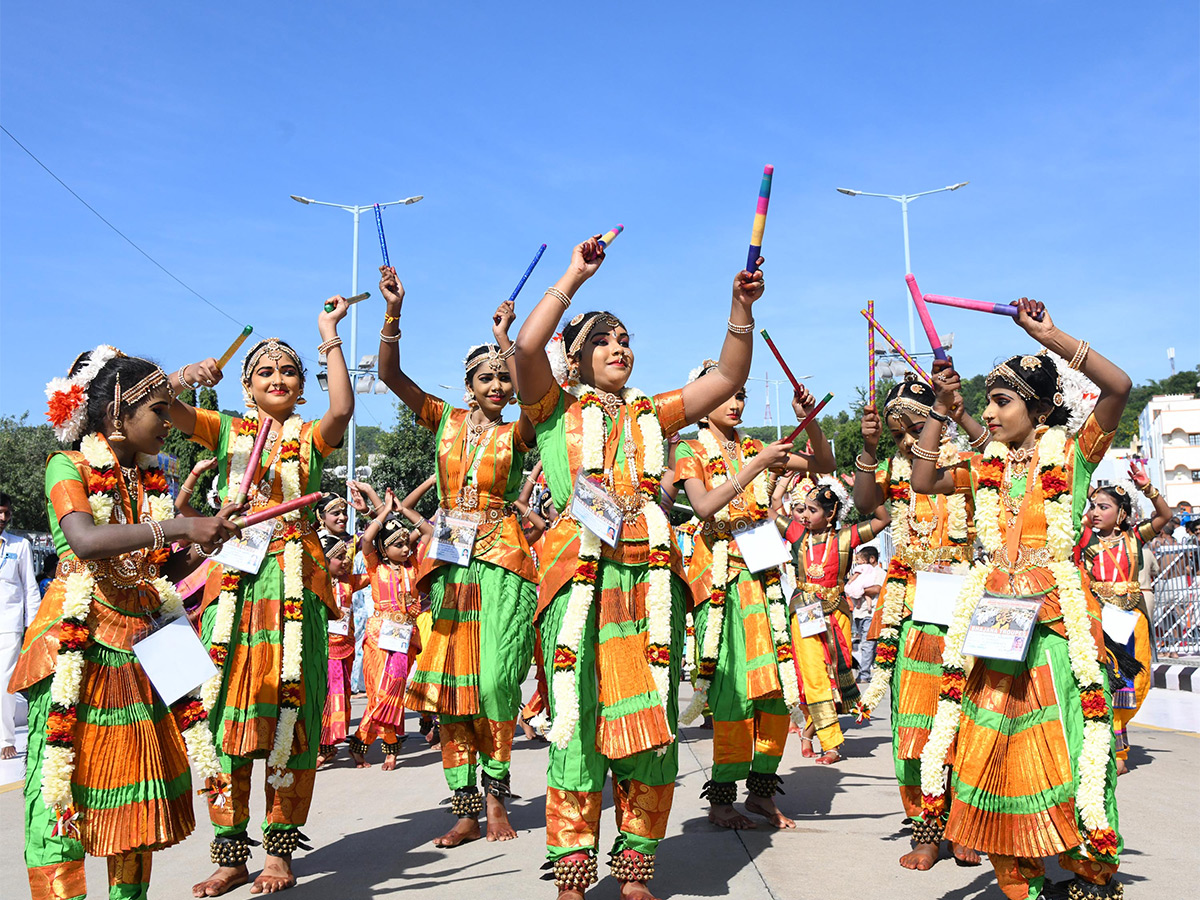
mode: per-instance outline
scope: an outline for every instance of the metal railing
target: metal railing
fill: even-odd
[[[1161,548],[1156,554],[1159,572],[1152,585],[1154,594],[1152,621],[1153,642],[1157,657],[1170,653],[1185,656],[1200,656],[1200,545],[1172,545]]]

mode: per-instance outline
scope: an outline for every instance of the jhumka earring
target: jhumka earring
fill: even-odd
[[[250,390],[249,385],[243,383],[243,398],[245,407],[249,409],[256,408],[256,403]]]
[[[120,412],[121,408],[121,396],[120,375],[118,371],[116,378],[114,393],[113,424],[114,429],[108,438],[110,443],[117,443],[125,441],[126,437],[122,432],[122,420]]]

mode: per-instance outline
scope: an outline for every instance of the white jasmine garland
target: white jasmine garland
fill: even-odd
[[[302,633],[300,623],[290,619],[283,624],[282,676],[284,681],[299,681],[301,677],[300,661],[302,646]]]
[[[107,468],[115,464],[115,459],[106,441],[96,433],[90,433],[82,437],[80,444],[80,451],[87,463],[94,468]]]

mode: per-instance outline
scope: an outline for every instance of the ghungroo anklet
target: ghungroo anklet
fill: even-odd
[[[320,744],[319,747],[318,755],[326,759],[329,759],[337,755],[337,744]]]
[[[940,819],[932,822],[914,819],[912,823],[912,839],[919,844],[938,844],[943,840],[944,826]]]
[[[610,874],[621,883],[629,882],[646,883],[654,876],[656,854],[645,854],[629,848],[614,854],[610,858]]]
[[[1106,884],[1094,884],[1077,877],[1067,884],[1067,894],[1068,900],[1123,900],[1123,884],[1112,879]]]
[[[590,852],[582,851],[569,854],[555,861],[552,865],[553,876],[556,888],[561,892],[571,890],[582,892],[597,880],[597,858]]]
[[[720,782],[709,780],[704,785],[700,795],[701,799],[708,799],[712,805],[732,805],[737,797],[737,785],[733,782]]]
[[[246,832],[233,835],[218,836],[210,844],[210,859],[215,865],[234,868],[246,864],[250,856],[250,847],[259,843],[249,839]]]
[[[502,799],[515,796],[511,793],[510,785],[510,775],[506,775],[502,778],[496,778],[489,775],[485,772],[481,777],[482,787],[485,794],[493,796]]]
[[[350,752],[364,757],[369,748],[369,744],[362,740],[355,734],[350,737],[347,742]]]
[[[758,773],[751,771],[746,780],[746,788],[751,795],[762,798],[769,798],[777,793],[784,794],[782,787],[782,778],[776,774]]]
[[[290,859],[297,848],[312,850],[311,846],[307,843],[308,838],[296,828],[278,829],[264,832],[262,845],[265,853],[272,856]]]
[[[456,789],[451,800],[449,811],[458,818],[478,818],[484,808],[484,799],[477,787]]]
[[[382,741],[382,747],[385,755],[397,755],[399,752],[401,747],[402,741],[398,740],[394,742]]]

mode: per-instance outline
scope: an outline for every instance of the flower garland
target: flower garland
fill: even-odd
[[[1103,675],[1099,665],[1080,570],[1071,562],[1073,521],[1071,493],[1066,461],[1067,433],[1061,426],[1047,429],[1037,440],[1038,480],[1044,502],[1048,546],[1052,559],[1048,567],[1056,579],[1067,638],[1070,666],[1080,692],[1084,726],[1083,744],[1078,765],[1079,777],[1076,805],[1085,841],[1102,857],[1113,858],[1119,840],[1107,817],[1104,800],[1111,736],[1111,712],[1104,696]],[[993,565],[975,566],[964,584],[944,646],[941,687],[934,725],[921,757],[922,806],[924,819],[939,818],[945,813],[944,760],[959,726],[963,690],[966,682],[965,660],[961,651],[972,613],[984,594]],[[994,440],[988,445],[977,470],[976,531],[990,557],[1002,549],[1000,489],[1003,481],[1007,448]]]
[[[929,544],[929,538],[914,537],[909,525],[911,506],[911,463],[903,456],[898,454],[891,459],[885,498],[891,517],[895,552],[890,561],[885,581],[881,619],[881,630],[876,649],[875,666],[871,681],[854,708],[857,722],[866,721],[889,689],[900,650],[899,643],[900,628],[906,615],[914,608],[916,587],[916,568],[932,563],[936,556]],[[968,538],[966,496],[959,492],[946,497],[947,536],[952,546],[965,546]],[[957,461],[957,451],[952,443],[947,441],[942,444],[939,466],[953,466]],[[937,497],[930,497],[931,502],[937,502]]]
[[[87,623],[96,580],[89,572],[73,572],[64,579],[64,596],[57,657],[50,688],[51,706],[47,720],[41,783],[42,802],[56,814],[55,835],[78,837],[82,812],[75,807],[71,786],[75,767],[74,734],[85,665],[84,654],[92,639]],[[109,524],[119,507],[119,463],[103,435],[89,433],[81,441],[81,454],[89,467],[89,500],[96,525]],[[171,704],[189,756],[206,785],[221,775],[204,712],[197,700],[198,691]],[[164,474],[152,464],[156,458],[144,455],[138,458],[143,489],[152,520],[169,519],[173,513]],[[143,581],[155,591],[161,602],[157,615],[167,621],[183,614],[183,601],[172,583],[158,574]],[[137,484],[127,485],[131,504],[136,518]],[[150,556],[151,562],[162,562],[168,551],[162,550]]]
[[[621,394],[622,403],[630,406],[641,436],[643,459],[637,488],[644,501],[640,513],[645,516],[650,547],[647,604],[648,629],[647,658],[663,708],[667,710],[670,685],[671,605],[670,522],[655,501],[665,466],[664,439],[652,401],[638,390],[626,387]],[[554,720],[546,737],[561,749],[567,748],[575,732],[580,714],[576,680],[579,648],[596,589],[601,552],[600,538],[582,527],[576,569],[572,579],[567,608],[556,640],[552,680],[556,700]],[[580,400],[583,437],[580,475],[597,480],[602,478],[606,438],[603,399],[594,387],[580,385],[567,388]]]
[[[287,771],[302,694],[303,562],[299,509],[284,515],[282,572],[284,585],[281,677],[277,723],[272,746],[267,759],[269,784],[277,790],[291,786],[294,775]],[[233,627],[242,572],[231,567],[224,567],[209,652],[220,672],[203,686],[202,697],[205,711],[211,713],[219,693]],[[278,471],[285,503],[300,497],[300,435],[303,422],[299,415],[292,415],[282,426]],[[257,414],[252,409],[237,423],[226,484],[239,484],[248,466],[260,463],[250,459],[258,429]]]

